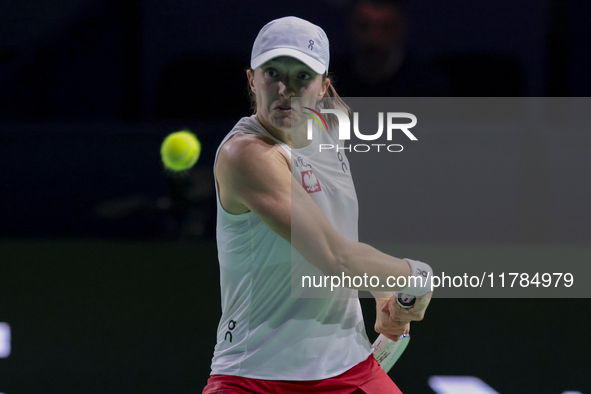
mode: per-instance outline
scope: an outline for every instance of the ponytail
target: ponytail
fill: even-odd
[[[329,77],[330,83],[323,97],[328,100],[324,100],[324,108],[328,108],[337,109],[345,113],[349,116],[351,116],[351,109],[342,99],[337,92],[333,84],[336,78],[333,74],[329,75],[325,74],[323,77],[323,80]],[[325,117],[327,120],[327,122],[331,128],[337,126],[338,119],[335,115],[331,114],[326,114]]]

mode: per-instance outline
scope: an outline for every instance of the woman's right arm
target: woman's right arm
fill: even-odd
[[[241,213],[252,211],[258,216],[274,231],[292,244],[298,252],[325,275],[377,276],[381,283],[386,283],[388,276],[407,277],[412,273],[406,261],[383,253],[366,244],[347,240],[333,227],[322,211],[309,195],[292,176],[290,168],[290,160],[280,147],[268,138],[256,135],[239,134],[226,142],[220,151],[216,165],[216,176],[222,205],[229,213]],[[355,289],[371,291],[375,288],[362,286]],[[402,287],[390,287],[388,291],[400,291]],[[298,219],[292,222],[292,216]]]

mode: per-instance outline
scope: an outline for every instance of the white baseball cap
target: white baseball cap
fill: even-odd
[[[251,56],[251,69],[256,69],[271,59],[282,56],[288,56],[298,59],[320,75],[328,71],[329,59],[329,41],[323,29],[318,26],[300,18],[291,16],[274,20],[266,24],[260,31],[254,43]]]

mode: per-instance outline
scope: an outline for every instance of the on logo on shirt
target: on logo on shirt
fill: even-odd
[[[305,190],[309,193],[313,193],[318,192],[322,190],[318,179],[312,170],[309,170],[301,172],[302,178],[302,184]]]

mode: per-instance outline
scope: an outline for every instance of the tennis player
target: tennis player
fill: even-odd
[[[362,393],[374,394],[401,393],[373,357],[365,330],[357,290],[373,290],[365,287],[336,289],[339,295],[331,298],[292,298],[290,282],[291,245],[313,266],[326,275],[375,275],[385,284],[387,277],[416,275],[421,270],[431,272],[428,265],[417,261],[392,257],[357,241],[357,200],[346,157],[333,154],[309,154],[304,161],[301,154],[308,147],[292,147],[292,115],[291,98],[300,97],[316,100],[328,97],[338,100],[338,96],[328,77],[329,43],[325,32],[318,26],[297,17],[286,17],[272,21],[263,27],[255,40],[247,76],[256,107],[253,115],[240,120],[222,142],[218,150],[214,169],[217,195],[217,240],[221,279],[222,316],[219,324],[210,380],[202,393],[326,393],[339,394]],[[377,310],[376,331],[394,340],[409,330],[409,322],[422,320],[430,298],[428,287],[391,288],[421,297],[412,308],[402,309],[395,300],[394,293],[375,293]],[[316,134],[323,142],[342,145],[333,129]]]

